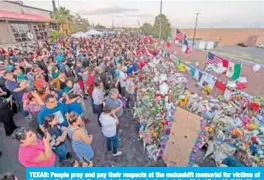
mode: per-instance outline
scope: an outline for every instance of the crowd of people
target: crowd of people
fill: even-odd
[[[115,157],[123,154],[119,149],[119,123],[124,120],[124,110],[133,111],[136,102],[137,85],[141,78],[141,69],[158,54],[159,45],[155,47],[151,40],[133,33],[122,33],[113,35],[99,36],[93,36],[89,38],[69,38],[51,42],[47,42],[41,47],[25,50],[17,48],[0,49],[0,114],[6,136],[12,136],[20,143],[18,151],[18,160],[24,167],[51,167],[55,166],[66,167],[93,167],[93,135],[88,132],[86,127],[91,121],[88,115],[90,108],[97,117],[98,125],[106,139],[106,148]],[[14,116],[19,112],[27,121],[24,127],[15,125]],[[244,152],[236,152],[233,159],[225,159],[223,163],[227,165],[237,156]],[[150,56],[146,49],[154,49]],[[92,107],[86,103],[91,102]]]
[[[89,124],[88,113],[89,107],[92,107],[93,113],[97,115],[98,124],[101,128],[103,134],[107,140],[106,149],[115,156],[119,156],[123,154],[118,149],[118,128],[119,122],[123,120],[124,108],[132,109],[136,100],[136,82],[138,79],[138,73],[145,63],[146,58],[138,58],[140,54],[144,54],[144,50],[148,44],[140,37],[132,33],[125,33],[108,36],[95,36],[88,39],[77,39],[71,38],[50,42],[44,43],[43,47],[38,47],[33,49],[23,50],[16,48],[0,49],[0,97],[1,107],[0,114],[2,118],[0,120],[4,125],[5,132],[7,136],[12,136],[20,143],[18,151],[18,159],[21,164],[26,167],[59,166],[93,166],[92,160],[94,156],[93,147],[93,135],[86,131],[85,125]],[[19,112],[27,121],[24,127],[18,127],[14,121],[14,115]],[[88,106],[87,101],[90,97],[93,106]],[[71,144],[73,152],[68,152],[68,145]]]

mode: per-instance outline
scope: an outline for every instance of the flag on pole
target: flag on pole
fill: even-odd
[[[167,53],[165,48],[163,48],[162,53],[162,57],[167,57]]]
[[[154,56],[154,51],[150,49],[147,49],[147,56]]]
[[[211,64],[215,65],[217,67],[214,67],[214,71],[218,73],[218,74],[222,74],[221,73],[234,80],[237,80],[240,76],[241,68],[241,64],[236,64],[223,58],[217,56],[209,52],[207,54],[207,60],[206,64],[210,65]]]
[[[169,41],[166,42],[166,47],[169,48],[171,47],[171,42]]]
[[[183,33],[179,31],[180,30],[176,28],[176,33],[175,40],[182,41],[184,38],[184,34]]]
[[[168,36],[167,40],[170,41],[171,41],[172,37],[171,39],[171,28],[169,28],[168,32]]]
[[[186,53],[187,55],[189,52],[189,47],[186,35],[184,35],[184,37],[182,47],[182,51]]]
[[[236,64],[230,61],[226,61],[228,62],[227,66],[227,70],[225,74],[227,74],[225,75],[233,80],[237,80],[240,76],[241,68],[241,64]]]
[[[221,63],[222,65],[223,58],[217,56],[210,52],[208,52],[207,55],[207,60],[206,64],[217,64]]]

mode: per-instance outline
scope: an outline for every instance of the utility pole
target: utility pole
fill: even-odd
[[[140,30],[140,20],[138,20],[138,36],[139,38]]]
[[[162,0],[160,2],[160,15],[159,19],[160,17],[160,21],[159,34],[159,41],[161,39],[162,25]]]
[[[52,0],[53,11],[54,13],[57,9],[55,1],[56,0]]]
[[[194,33],[193,37],[192,46],[194,46],[194,42],[196,34],[197,25],[198,19],[198,15],[199,17],[200,13],[195,13],[196,17],[195,24]]]
[[[114,31],[114,16],[112,14],[112,28]]]

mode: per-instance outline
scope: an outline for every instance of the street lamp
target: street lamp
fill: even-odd
[[[161,18],[162,14],[162,0],[160,2],[160,18],[159,16],[160,20],[159,33],[159,41],[161,39],[162,25],[162,16]]]
[[[193,37],[192,46],[194,46],[194,42],[196,34],[197,25],[198,19],[198,15],[199,17],[200,13],[195,13],[196,17],[195,24],[194,33]]]

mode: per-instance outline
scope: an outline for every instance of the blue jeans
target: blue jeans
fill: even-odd
[[[23,107],[23,101],[21,100],[17,100],[17,102],[19,106],[19,111],[21,111],[23,116],[25,117],[29,115],[29,112],[24,110]]]
[[[112,137],[107,137],[107,149],[108,151],[112,151],[114,155],[115,154],[117,153],[118,143],[119,143],[118,136],[116,135]]]
[[[99,105],[97,105],[93,104],[93,109],[95,114],[96,113],[97,114],[97,118],[99,126],[102,127],[101,122],[100,124],[99,118],[101,114],[103,111],[103,104]]]
[[[60,163],[66,159],[67,149],[66,144],[64,141],[61,145],[57,146],[53,149],[54,153],[58,156],[59,160]]]

